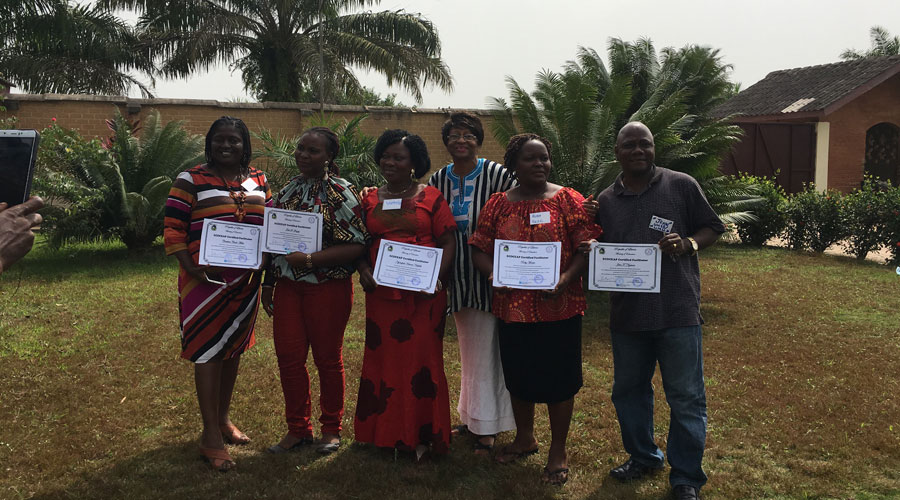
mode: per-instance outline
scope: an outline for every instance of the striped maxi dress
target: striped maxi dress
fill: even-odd
[[[216,361],[237,357],[255,344],[254,329],[259,303],[261,271],[230,268],[223,268],[222,277],[229,284],[225,287],[199,282],[181,268],[178,277],[179,305],[182,347],[181,357],[196,363]],[[188,250],[194,263],[198,263],[201,232],[204,218],[258,225],[263,225],[264,206],[272,198],[264,173],[250,166],[250,175],[239,186],[236,181],[226,185],[222,178],[208,170],[205,165],[198,165],[179,174],[170,191],[165,210],[164,237],[166,254],[171,255],[181,250]],[[230,191],[245,193],[244,209],[246,214],[241,222],[235,216],[237,205],[230,195]]]

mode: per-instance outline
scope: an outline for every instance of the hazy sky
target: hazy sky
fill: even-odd
[[[450,94],[434,89],[425,89],[423,107],[485,108],[487,97],[506,97],[505,76],[510,75],[529,90],[537,72],[544,68],[558,71],[566,61],[574,58],[578,46],[592,47],[605,57],[607,40],[612,36],[631,41],[643,36],[651,38],[657,49],[694,43],[719,48],[725,62],[733,65],[732,79],[747,88],[771,71],[840,61],[838,56],[845,48],[868,49],[870,26],[883,25],[893,35],[900,34],[900,0],[744,0],[709,0],[618,2],[599,0],[385,0],[371,10],[404,10],[421,13],[433,22],[440,33],[443,56],[455,79],[455,90]],[[159,97],[229,100],[246,97],[239,74],[223,68],[185,80],[157,81],[156,92]],[[364,84],[382,93],[397,93],[400,101],[407,105],[416,104],[409,94],[395,88],[389,88],[381,75],[357,73]]]

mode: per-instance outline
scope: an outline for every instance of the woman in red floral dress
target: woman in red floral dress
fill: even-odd
[[[374,156],[387,182],[384,186],[368,192],[362,201],[367,227],[373,238],[369,258],[359,263],[360,282],[366,293],[366,341],[354,427],[356,440],[384,447],[415,451],[419,459],[427,450],[442,454],[448,452],[450,435],[450,411],[448,389],[443,367],[442,348],[447,298],[443,285],[447,279],[454,256],[456,224],[448,205],[438,190],[416,181],[429,170],[430,162],[424,140],[403,130],[388,130],[377,141]],[[443,249],[436,294],[403,290],[376,284],[372,272],[381,239]]]

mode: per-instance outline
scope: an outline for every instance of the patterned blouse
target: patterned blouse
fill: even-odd
[[[562,243],[561,272],[568,268],[578,245],[582,241],[599,237],[602,232],[601,228],[590,220],[582,206],[584,197],[575,190],[563,187],[550,199],[511,202],[505,193],[494,194],[482,209],[475,234],[469,239],[469,244],[488,254],[493,256],[494,239],[501,239],[530,242],[550,242],[557,241]],[[494,290],[492,313],[506,322],[543,322],[564,320],[576,315],[582,315],[587,307],[580,278],[571,282],[566,290],[553,298],[540,290]],[[530,213],[550,212],[550,223],[530,225]]]
[[[326,248],[337,245],[355,243],[365,245],[371,238],[363,221],[359,198],[352,185],[344,179],[326,174],[323,178],[309,179],[299,176],[292,179],[273,199],[270,206],[281,209],[322,214],[323,221],[322,248]],[[349,278],[356,269],[353,263],[330,267],[316,267],[312,269],[291,266],[283,255],[275,255],[269,268],[276,278],[282,277],[296,281],[319,283],[329,280]]]

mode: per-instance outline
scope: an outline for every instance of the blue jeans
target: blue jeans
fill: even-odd
[[[669,480],[672,487],[683,484],[701,488],[708,480],[701,466],[706,436],[707,416],[703,369],[701,326],[700,325],[641,332],[611,332],[614,363],[614,380],[612,396],[620,425],[624,448],[635,461],[650,467],[662,467],[664,458],[663,453],[655,443],[653,433],[654,395],[651,381],[658,360],[666,398],[671,410],[667,450],[671,470]]]

